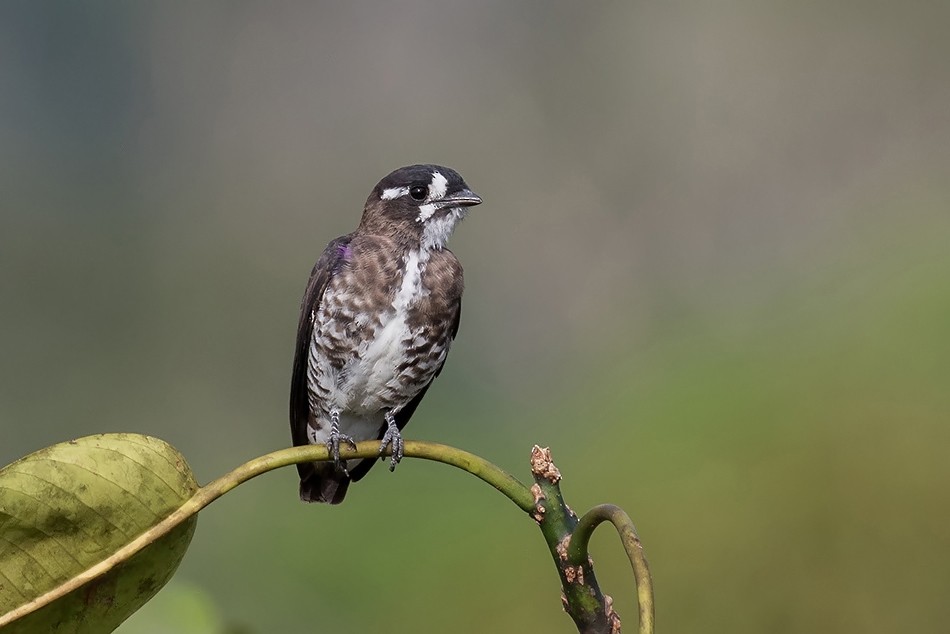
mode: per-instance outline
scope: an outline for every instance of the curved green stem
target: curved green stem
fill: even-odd
[[[494,487],[527,513],[534,511],[534,499],[529,489],[518,480],[487,460],[469,452],[449,446],[430,442],[405,440],[404,456],[425,459],[451,465],[468,472]],[[279,450],[251,460],[199,489],[191,499],[197,501],[199,510],[233,488],[246,481],[274,469],[298,463],[312,461],[326,461],[330,459],[327,449],[321,445],[310,445]],[[374,458],[378,456],[379,442],[374,440],[357,443],[356,449],[345,445],[340,447],[341,459]]]
[[[326,461],[330,459],[327,448],[321,444],[282,449],[253,459],[200,488],[176,510],[105,559],[48,592],[5,614],[0,615],[0,628],[45,606],[107,573],[152,543],[166,535],[196,513],[238,485],[264,473],[293,464],[311,461]],[[494,487],[527,513],[535,511],[534,499],[529,489],[516,479],[485,459],[454,447],[434,443],[406,440],[403,455],[446,463],[469,472]],[[357,444],[356,448],[341,447],[340,454],[343,459],[378,457],[379,441],[365,441]]]
[[[637,587],[639,614],[639,634],[652,634],[654,630],[654,618],[655,614],[652,579],[642,546],[631,519],[620,507],[610,504],[604,504],[593,508],[580,519],[573,533],[568,549],[568,557],[572,560],[586,560],[590,538],[595,528],[605,521],[610,521],[617,530],[632,567]]]

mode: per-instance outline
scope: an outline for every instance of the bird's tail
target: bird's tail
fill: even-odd
[[[321,462],[299,464],[300,482],[299,494],[302,501],[338,504],[343,501],[350,481],[349,476],[337,469],[333,463]]]

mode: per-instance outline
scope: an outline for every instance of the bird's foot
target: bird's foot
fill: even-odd
[[[392,454],[390,464],[390,471],[394,471],[396,466],[401,460],[404,454],[404,442],[392,412],[387,412],[385,416],[385,420],[387,424],[387,428],[380,445],[379,454],[382,455],[391,444],[392,447]]]
[[[353,438],[340,432],[339,425],[339,416],[335,411],[331,416],[331,424],[329,437],[325,443],[337,469],[342,473],[348,476],[349,475],[344,462],[340,456],[340,449],[341,443],[347,444],[356,450],[356,443]]]

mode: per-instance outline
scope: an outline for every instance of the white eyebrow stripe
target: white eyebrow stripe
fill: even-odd
[[[406,195],[409,191],[409,187],[398,187],[394,188],[390,188],[386,189],[382,192],[381,198],[384,200],[390,200]]]
[[[443,198],[446,194],[448,181],[440,172],[434,170],[429,188],[431,199],[436,200]]]

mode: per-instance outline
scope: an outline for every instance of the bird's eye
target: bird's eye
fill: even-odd
[[[420,201],[425,199],[428,192],[427,188],[423,186],[412,186],[409,191],[410,196],[415,200]]]

